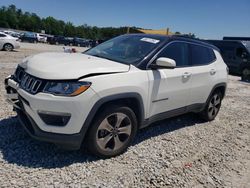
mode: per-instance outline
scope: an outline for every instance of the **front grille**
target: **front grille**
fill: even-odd
[[[23,68],[19,67],[17,67],[17,68],[14,75],[15,79],[19,84],[21,88],[28,92],[32,94],[35,94],[43,90],[43,88],[45,84],[43,80],[35,77],[25,72]]]

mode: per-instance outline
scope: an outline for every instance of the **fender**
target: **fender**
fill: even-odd
[[[144,105],[141,95],[137,93],[133,92],[127,92],[129,93],[116,94],[108,96],[105,97],[98,100],[94,105],[88,115],[81,129],[80,134],[82,138],[81,142],[83,141],[90,125],[97,112],[104,103],[111,102],[115,100],[122,99],[135,99],[137,100],[140,107],[139,108],[139,121],[142,123],[145,117],[144,112],[145,112]]]
[[[227,86],[227,83],[223,82],[221,83],[219,83],[214,86],[211,91],[206,101],[206,105],[207,104],[211,96],[216,89],[220,87],[224,87],[225,89],[224,95],[221,97],[224,98]]]

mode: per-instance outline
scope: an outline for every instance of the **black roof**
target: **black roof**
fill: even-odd
[[[134,35],[144,37],[149,37],[165,41],[167,42],[176,40],[181,41],[190,42],[201,45],[211,48],[215,50],[220,51],[219,48],[218,48],[210,43],[205,42],[198,39],[194,39],[186,36],[178,35],[165,35],[153,34],[149,34],[138,33],[134,34],[128,34],[130,35]]]
[[[250,37],[231,37],[225,36],[227,37],[223,37],[223,40],[232,40],[245,41],[250,41]]]
[[[181,36],[175,35],[169,37],[172,38],[174,40],[179,40],[183,41],[190,42],[201,45],[211,48],[215,50],[220,51],[217,47],[209,43],[203,41],[199,39],[190,38],[185,36],[183,36],[179,35]]]

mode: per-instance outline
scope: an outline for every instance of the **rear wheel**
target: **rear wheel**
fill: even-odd
[[[127,107],[123,107],[113,106],[106,109],[97,115],[96,120],[88,132],[87,139],[87,149],[92,153],[100,157],[106,158],[115,156],[120,154],[124,152],[131,143],[136,134],[137,130],[137,122],[136,117],[133,111]]]
[[[14,48],[12,44],[7,43],[7,44],[4,45],[3,49],[6,51],[12,51]]]
[[[222,100],[222,95],[220,91],[215,91],[211,96],[209,99],[209,100],[205,108],[201,113],[203,119],[207,121],[211,121],[214,120],[218,113],[220,109]]]

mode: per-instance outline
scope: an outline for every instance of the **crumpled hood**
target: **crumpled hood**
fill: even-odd
[[[44,79],[58,80],[75,79],[91,74],[110,73],[127,72],[129,69],[129,65],[127,65],[108,60],[84,54],[78,53],[42,53],[37,55],[31,56],[23,60],[19,65],[24,68],[26,72],[36,77]]]

